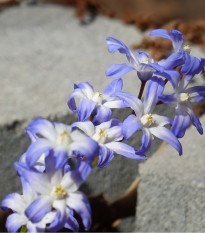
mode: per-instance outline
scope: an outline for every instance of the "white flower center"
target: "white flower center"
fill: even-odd
[[[146,115],[142,116],[140,120],[142,125],[145,127],[150,127],[154,122],[154,118],[153,120],[152,114],[144,114]]]
[[[190,98],[190,94],[188,93],[180,93],[178,97],[178,98],[181,103],[188,102]]]
[[[56,141],[57,145],[62,146],[66,146],[70,144],[72,140],[71,139],[70,134],[69,136],[68,132],[64,131],[64,132],[58,135]]]
[[[95,92],[92,98],[93,101],[99,103],[97,104],[102,104],[103,96],[103,94],[98,91],[96,92]]]
[[[141,63],[147,64],[151,63],[151,59],[149,58],[147,58],[143,60],[142,59]]]
[[[188,45],[184,45],[183,48],[184,51],[190,54],[191,50],[191,47]]]
[[[100,129],[99,131],[95,133],[92,137],[92,139],[98,142],[99,143],[104,144],[106,140],[107,136],[107,133],[103,130],[105,129]]]
[[[60,185],[56,186],[55,186],[52,191],[51,194],[55,199],[59,200],[64,199],[67,194],[66,190]]]

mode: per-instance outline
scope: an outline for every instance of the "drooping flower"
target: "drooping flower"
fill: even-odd
[[[166,141],[178,151],[181,156],[182,152],[182,147],[179,141],[173,133],[169,129],[163,126],[168,124],[171,125],[173,121],[167,117],[158,115],[153,113],[153,111],[158,101],[158,96],[162,94],[164,87],[164,83],[162,79],[155,77],[153,77],[148,83],[146,92],[144,102],[132,95],[128,93],[119,93],[119,97],[127,103],[134,111],[135,115],[133,114],[127,117],[123,123],[123,133],[126,140],[131,136],[137,131],[142,130],[143,134],[142,139],[142,144],[141,148],[136,153],[145,153],[150,147],[153,139],[153,135],[162,140]]]
[[[192,76],[186,75],[184,75],[182,79],[178,82],[178,84],[174,90],[174,93],[170,95],[161,95],[159,98],[161,101],[167,104],[171,107],[175,108],[176,112],[173,124],[171,128],[172,132],[179,138],[181,138],[184,136],[185,132],[189,125],[191,120],[192,123],[196,128],[200,134],[203,134],[203,129],[199,120],[198,116],[193,112],[191,103],[194,103],[199,102],[205,100],[205,86],[200,86],[188,87],[192,79]]]
[[[17,193],[8,194],[4,199],[2,202],[1,206],[4,210],[11,209],[12,209],[13,213],[7,217],[6,226],[8,232],[18,232],[18,230],[23,226],[27,227],[26,228],[28,233],[32,233],[45,232],[46,226],[48,224],[49,224],[54,221],[54,220],[56,216],[56,211],[52,211],[44,216],[40,222],[36,223],[32,223],[29,218],[25,215],[25,211],[30,204],[38,197],[37,193],[33,190],[29,184],[23,179],[25,178],[21,178],[23,189],[23,195],[21,195]]]
[[[123,139],[122,128],[122,124],[119,120],[115,119],[111,120],[106,122],[101,123],[101,124],[96,126],[91,122],[90,121],[84,122],[76,122],[71,126],[76,126],[84,132],[99,144],[99,158],[97,164],[98,167],[102,167],[106,166],[110,163],[114,156],[114,152],[116,153],[132,159],[136,159],[141,160],[146,159],[146,156],[142,154],[138,154],[134,148],[120,141]]]
[[[78,130],[73,130],[71,126],[60,123],[55,122],[51,122],[45,119],[41,118],[37,118],[29,124],[26,130],[29,135],[33,141],[28,149],[26,153],[26,161],[29,167],[35,166],[36,162],[42,157],[44,158],[48,156],[51,150],[53,150],[54,154],[55,161],[56,167],[63,167],[67,162],[69,158],[78,157],[80,154],[86,157],[87,161],[92,161],[97,153],[98,151],[98,144],[93,140]]]
[[[120,53],[125,54],[127,58],[129,63],[118,64],[114,64],[109,67],[106,71],[106,75],[111,78],[116,78],[121,76],[127,73],[132,70],[136,71],[139,78],[142,82],[146,82],[148,80],[152,78],[153,74],[161,75],[161,76],[166,78],[172,83],[173,87],[176,81],[172,79],[172,73],[175,73],[176,71],[171,69],[177,66],[177,65],[182,63],[181,62],[182,57],[180,56],[171,57],[168,59],[163,61],[162,63],[158,62],[158,63],[153,60],[150,56],[143,52],[138,51],[135,57],[133,53],[132,53],[130,49],[120,40],[113,37],[109,37],[106,39],[108,46],[108,50],[111,54],[118,50]]]
[[[184,58],[182,63],[177,65],[181,66],[181,72],[184,74],[193,76],[202,72],[204,72],[205,63],[205,59],[203,58],[197,58],[193,56],[190,55],[191,49],[192,48],[188,45],[184,45],[183,35],[180,31],[172,29],[169,34],[168,31],[164,29],[155,29],[157,30],[153,30],[150,34],[150,36],[154,36],[161,37],[171,40],[175,53],[171,56],[181,56],[181,54]]]
[[[121,79],[117,79],[110,83],[102,92],[96,91],[94,89],[88,82],[83,82],[79,84],[74,86],[74,90],[68,101],[68,105],[71,110],[75,113],[77,112],[79,120],[79,121],[83,121],[85,120],[92,115],[94,117],[93,122],[95,125],[103,122],[109,120],[112,114],[111,108],[122,108],[126,107],[122,100],[116,99],[116,95],[114,95],[122,90],[123,83]],[[78,108],[76,106],[76,98],[80,99],[79,103]]]
[[[29,169],[19,162],[15,164],[19,174],[29,183],[32,188],[38,195],[30,205],[26,208],[24,212],[26,216],[32,223],[36,224],[40,222],[45,216],[53,211],[56,211],[55,219],[51,223],[47,228],[50,231],[57,231],[65,227],[73,230],[78,232],[79,224],[73,216],[73,209],[81,217],[85,228],[85,230],[89,230],[91,222],[91,211],[89,203],[85,195],[78,191],[79,186],[85,181],[91,170],[91,166],[84,161],[78,161],[77,165],[75,170],[70,170],[67,166],[67,168],[56,169],[53,154],[51,153],[45,159],[45,173],[40,173],[33,169]]]

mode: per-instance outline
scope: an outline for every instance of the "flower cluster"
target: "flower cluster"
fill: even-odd
[[[106,75],[110,78],[117,78],[108,85],[102,92],[96,91],[90,83],[84,82],[74,85],[74,90],[67,103],[69,108],[78,115],[79,121],[68,125],[62,123],[52,122],[42,118],[35,119],[26,127],[26,132],[30,138],[31,144],[27,150],[15,164],[16,169],[21,180],[24,194],[13,193],[6,196],[0,206],[4,210],[12,209],[13,213],[7,218],[6,226],[9,232],[17,232],[23,227],[29,232],[57,231],[63,228],[67,228],[75,232],[79,230],[79,224],[76,218],[76,214],[81,217],[85,230],[89,230],[91,225],[91,208],[85,195],[78,190],[81,184],[85,182],[93,167],[101,168],[107,166],[112,160],[115,153],[132,159],[143,160],[147,158],[145,154],[151,146],[154,136],[166,142],[176,149],[179,155],[182,155],[182,148],[179,138],[183,137],[191,121],[201,135],[203,130],[198,117],[194,114],[191,103],[205,100],[205,86],[188,87],[195,75],[204,72],[205,59],[190,55],[191,47],[183,45],[183,34],[173,29],[169,32],[163,29],[152,30],[151,35],[171,39],[174,51],[168,58],[160,61],[154,61],[148,54],[138,51],[136,57],[123,42],[118,39],[111,37],[107,38],[108,49],[109,53],[119,52],[126,55],[128,63],[111,65],[106,71]],[[141,84],[140,92],[137,97],[129,93],[122,91],[123,82],[120,77],[135,69]],[[122,122],[118,119],[112,118],[112,108],[130,108],[133,112]],[[158,104],[175,108],[175,115],[173,119],[155,113]],[[134,135],[135,131],[142,131],[140,148],[134,148],[123,142]],[[163,92],[168,81],[172,85],[173,93],[168,95]],[[71,158],[75,165],[71,166]]]

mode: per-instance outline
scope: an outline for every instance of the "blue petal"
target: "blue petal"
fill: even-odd
[[[49,153],[51,149],[52,149],[50,144],[47,140],[43,139],[38,139],[37,141],[32,143],[28,149],[26,153],[26,160],[27,164],[29,167],[33,167],[36,163],[39,158],[40,158],[42,154],[45,154],[45,158]]]
[[[79,109],[77,110],[79,121],[83,121],[87,119],[89,117],[90,117],[96,105],[96,102],[89,100],[85,99],[81,99],[79,103]]]
[[[196,128],[200,135],[201,134],[202,136],[203,133],[203,129],[199,120],[199,117],[196,115],[195,114],[191,108],[187,108],[187,111],[191,118],[192,123]]]
[[[49,196],[43,196],[39,197],[35,200],[26,208],[25,213],[25,214],[28,218],[28,219],[34,223],[37,223],[41,221],[45,215],[51,211],[52,200],[51,199]]]
[[[112,37],[108,37],[106,40],[106,41],[108,45],[108,51],[111,53],[113,53],[118,50],[121,53],[126,55],[129,62],[131,62],[133,59],[133,55],[129,48],[120,40],[116,38]]]
[[[104,89],[102,94],[105,95],[107,95],[111,97],[111,96],[115,96],[115,92],[116,93],[121,91],[123,86],[123,82],[122,79],[118,79],[113,81]]]
[[[136,151],[137,154],[142,154],[146,152],[150,147],[152,143],[152,136],[149,130],[149,129],[144,128],[143,130],[142,143],[142,144],[139,150]]]
[[[168,32],[166,31],[168,30],[162,29],[155,29],[154,31],[153,29],[149,35],[152,36],[162,37],[168,39],[170,39],[170,36]]]
[[[182,109],[184,108],[180,108],[176,110],[176,114],[174,119],[173,124],[171,128],[171,130],[177,138],[182,138],[184,135],[187,128],[189,127],[190,119],[189,115]]]
[[[164,87],[164,81],[160,78],[158,78],[154,76],[148,83],[146,92],[144,100],[144,112],[145,114],[152,113],[158,101],[158,97],[163,93]]]
[[[133,109],[135,111],[136,115],[140,115],[144,113],[143,112],[144,110],[143,105],[140,99],[139,99],[133,95],[129,93],[123,92],[117,94],[117,97],[124,101],[126,105],[132,108],[130,109]]]
[[[146,156],[142,154],[138,154],[138,151],[136,155],[136,150],[132,147],[124,143],[120,142],[110,142],[112,143],[107,143],[106,146],[108,147],[116,153],[120,155],[122,155],[128,158],[132,159],[141,160],[145,160],[146,158]]]
[[[160,65],[165,69],[172,69],[178,66],[180,66],[184,64],[185,60],[185,58],[184,51],[178,51],[180,52],[176,52],[172,54],[166,59],[159,61],[159,65]]]
[[[86,231],[88,231],[90,229],[91,223],[91,208],[88,200],[86,196],[83,194],[79,192],[74,192],[76,193],[70,193],[68,199],[67,197],[67,202],[66,202],[69,207],[73,209],[79,214],[81,218]]]
[[[8,232],[15,233],[13,232],[18,232],[19,228],[23,225],[26,225],[27,222],[25,221],[25,217],[16,213],[14,213],[9,216],[8,217],[6,223],[6,227],[8,231]]]
[[[165,141],[171,145],[173,147],[179,152],[179,155],[182,155],[182,148],[181,144],[177,138],[170,130],[166,128],[161,126],[156,126],[158,127],[150,127],[150,132],[155,136],[160,139]]]
[[[187,53],[185,53],[185,56],[186,60],[184,65],[182,65],[181,73],[182,72],[184,74],[191,75],[195,76],[194,75],[198,74],[204,69],[204,65],[202,61],[201,63],[201,59],[199,59],[193,56],[191,56]]]
[[[55,166],[58,170],[59,169],[65,166],[68,161],[68,156],[66,151],[55,151],[54,155],[55,159]]]
[[[97,166],[98,167],[102,168],[103,167],[107,166],[111,161],[114,157],[113,153],[114,152],[105,146],[101,146],[100,149],[99,154],[99,158]]]
[[[185,91],[190,94],[190,101],[193,102],[197,102],[204,101],[205,99],[205,86],[197,86],[189,88]]]
[[[107,69],[105,73],[107,77],[108,76],[110,78],[116,78],[122,76],[127,73],[135,69],[135,68],[128,64],[128,63],[125,63],[121,64],[113,64]]]
[[[112,111],[108,108],[103,105],[99,105],[101,106],[98,106],[97,111],[97,113],[93,121],[94,124],[97,125],[108,120],[109,120],[112,115]]]
[[[137,130],[141,130],[143,126],[142,125],[140,121],[136,116],[132,114],[133,115],[128,116],[124,121],[123,123],[122,130],[123,135],[126,140],[130,138]]]
[[[64,227],[73,231],[74,232],[78,232],[79,230],[79,225],[77,220],[71,215],[69,215],[67,221],[64,226]]]
[[[168,30],[162,29],[155,29],[157,30],[153,30],[150,34],[150,36],[154,36],[161,37],[171,40],[175,51],[179,51],[180,50],[182,46],[184,41],[183,39],[183,35],[182,33],[178,31],[173,29],[174,30],[171,30],[169,34],[167,31]]]
[[[172,85],[174,89],[176,88],[180,80],[180,75],[178,71],[174,70],[164,70],[164,72],[161,72],[163,73],[157,71],[157,72],[154,73],[157,75],[159,75],[164,77],[169,80]]]

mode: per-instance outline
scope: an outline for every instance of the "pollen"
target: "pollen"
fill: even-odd
[[[104,95],[100,92],[99,91],[95,92],[92,98],[93,101],[99,103],[97,104],[102,104],[103,96]]]
[[[107,133],[103,130],[105,129],[100,129],[99,133],[97,133],[101,136],[105,137],[106,138],[107,137]]]
[[[94,167],[98,165],[97,164],[99,160],[99,156],[96,156],[92,163],[93,168]]]
[[[55,199],[59,199],[57,200],[62,199],[67,195],[67,193],[64,188],[60,185],[56,186],[55,186],[53,190],[53,197],[54,195]]]
[[[57,137],[56,141],[57,145],[62,146],[66,146],[70,144],[71,142],[71,138],[69,134],[67,133],[69,132],[63,131],[63,133],[59,134]]]
[[[104,129],[101,128],[101,129],[92,136],[92,139],[99,143],[104,144],[106,140],[107,136],[107,134]]]
[[[190,54],[191,50],[191,47],[188,45],[184,45],[183,48],[183,50]]]
[[[183,93],[179,94],[179,97],[178,98],[181,103],[188,102],[190,98],[190,94],[188,93]]]
[[[152,118],[152,114],[145,114],[140,120],[143,126],[145,127],[149,127],[155,122],[153,116]]]
[[[147,58],[142,61],[140,62],[146,64],[152,63],[151,62],[150,58]]]

